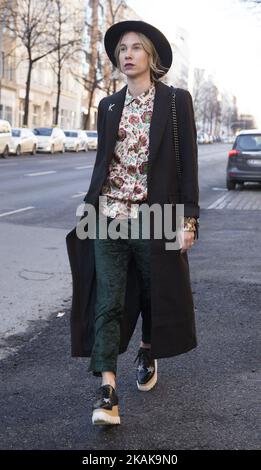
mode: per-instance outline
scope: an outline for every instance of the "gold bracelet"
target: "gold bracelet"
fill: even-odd
[[[196,224],[197,222],[195,218],[191,217],[184,217],[184,231],[191,231],[195,232],[196,230]]]

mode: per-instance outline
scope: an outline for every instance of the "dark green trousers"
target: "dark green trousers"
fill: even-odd
[[[117,360],[119,351],[120,339],[120,323],[123,316],[126,287],[128,262],[133,255],[140,275],[142,294],[141,304],[142,326],[142,341],[150,344],[151,320],[150,270],[150,248],[148,239],[142,239],[141,234],[141,228],[136,230],[137,239],[130,238],[130,218],[126,222],[126,231],[127,239],[120,238],[115,240],[110,238],[104,239],[99,238],[99,234],[98,220],[97,218],[96,231],[96,238],[94,241],[96,272],[97,292],[95,308],[95,339],[88,371],[93,371],[93,375],[100,376],[102,371],[112,371],[116,376],[117,368]],[[114,219],[108,218],[108,223]]]

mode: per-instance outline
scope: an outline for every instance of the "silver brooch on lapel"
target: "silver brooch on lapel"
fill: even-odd
[[[114,110],[112,109],[114,105],[115,107],[115,104],[110,104],[109,107],[109,111],[110,111]]]

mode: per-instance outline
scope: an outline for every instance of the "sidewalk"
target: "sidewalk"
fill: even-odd
[[[71,293],[71,273],[66,248],[65,237],[69,230],[65,230],[8,223],[1,222],[0,229],[1,288],[1,311],[0,334],[0,360],[15,351],[21,344],[23,334],[29,335],[41,330],[52,312],[59,312],[70,301]]]
[[[118,377],[118,391],[120,402],[121,425],[113,427],[94,427],[91,423],[91,407],[96,389],[101,381],[86,371],[90,359],[70,358],[69,308],[61,319],[53,315],[39,334],[23,345],[17,353],[0,361],[1,380],[0,391],[0,449],[83,449],[87,450],[110,449],[167,449],[171,450],[190,449],[258,449],[260,445],[258,390],[260,382],[258,329],[260,322],[260,294],[261,290],[260,251],[261,237],[258,225],[260,211],[244,211],[244,221],[241,211],[202,210],[199,242],[189,252],[190,267],[197,321],[198,347],[189,353],[177,357],[158,360],[158,383],[151,392],[143,393],[136,388],[134,360],[140,339],[140,320],[127,352],[119,356]]]

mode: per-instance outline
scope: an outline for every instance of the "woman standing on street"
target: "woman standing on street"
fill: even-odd
[[[182,172],[181,182],[179,187],[173,138],[172,89],[159,80],[169,69],[172,62],[172,52],[169,42],[158,29],[142,21],[125,21],[114,24],[107,30],[104,41],[106,52],[110,60],[127,77],[127,85],[118,92],[101,100],[98,109],[98,149],[90,187],[83,201],[98,209],[96,239],[80,240],[76,253],[75,246],[75,229],[66,237],[73,278],[73,301],[71,318],[72,356],[91,356],[89,371],[103,379],[93,409],[92,424],[119,424],[120,420],[116,387],[117,359],[119,354],[126,350],[140,313],[142,317],[142,337],[137,355],[136,382],[139,391],[150,391],[157,383],[157,358],[174,356],[188,351],[196,347],[195,321],[187,252],[197,238],[199,213],[198,198],[198,177],[196,131],[191,93],[183,89],[176,89],[176,105],[179,149]],[[166,238],[142,238],[140,223],[135,239],[129,234],[132,220],[141,221],[139,205],[172,204],[173,214],[179,201],[184,205],[184,237],[181,249],[166,250]],[[125,221],[127,229],[127,238],[108,239],[99,238],[99,221],[103,217],[107,223]],[[108,197],[105,202],[100,200],[99,196]]]

